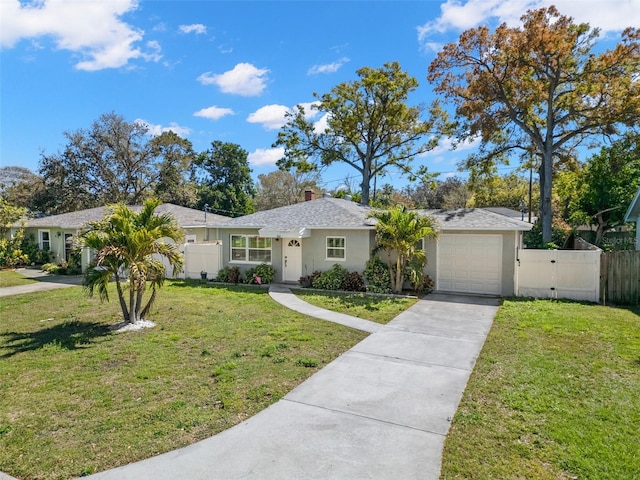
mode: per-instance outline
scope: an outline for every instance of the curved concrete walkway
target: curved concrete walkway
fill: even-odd
[[[271,286],[270,293],[275,300],[302,313],[375,332],[305,381],[282,399],[253,417],[217,435],[184,448],[88,477],[101,480],[250,479],[330,479],[427,480],[439,478],[442,449],[451,421],[498,307],[499,299],[454,295],[429,295],[384,326],[317,308],[298,299],[285,286]]]
[[[0,288],[0,297],[10,296],[28,293],[64,288],[80,285],[82,285],[83,276],[73,276],[51,275],[37,268],[28,267],[15,270],[25,277],[36,280],[35,282],[28,284]]]

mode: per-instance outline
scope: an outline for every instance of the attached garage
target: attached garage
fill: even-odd
[[[437,278],[436,283],[438,291],[497,295],[501,295],[503,291],[502,279],[503,263],[503,234],[441,234],[438,239],[437,252]]]

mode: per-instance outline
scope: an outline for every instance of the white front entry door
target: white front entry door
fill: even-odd
[[[302,265],[301,242],[299,239],[283,239],[283,282],[298,282],[302,273]]]

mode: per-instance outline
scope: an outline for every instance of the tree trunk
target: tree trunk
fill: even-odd
[[[553,160],[551,148],[547,147],[543,153],[542,162],[540,169],[540,188],[541,192],[540,203],[540,210],[542,226],[542,240],[545,245],[552,241],[552,187],[553,165]]]
[[[387,255],[388,259],[387,263],[388,267],[390,280],[391,284],[391,291],[394,293],[396,288],[395,283],[395,278],[393,272],[393,264],[391,258],[391,252],[387,250]]]
[[[135,321],[141,320],[140,312],[142,308],[143,296],[146,282],[144,276],[140,280],[136,281],[136,295],[135,316]]]
[[[404,272],[402,267],[404,263],[402,256],[398,254],[396,265],[396,273],[395,288],[396,286],[395,292],[399,294],[402,293],[403,281]]]
[[[136,320],[135,317],[135,294],[134,283],[132,280],[131,276],[129,276],[129,298],[130,296],[129,303],[129,314],[128,323],[134,324]]]
[[[370,200],[370,187],[371,173],[371,169],[366,166],[365,167],[362,172],[362,184],[361,182],[362,197],[361,204],[368,207]]]
[[[119,276],[116,272],[115,278],[116,282],[116,286],[119,298],[119,300],[125,323],[129,318],[129,314],[126,302],[124,298],[124,294]]]

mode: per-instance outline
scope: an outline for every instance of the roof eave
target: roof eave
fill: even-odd
[[[637,222],[637,220],[640,215],[640,188],[639,187],[625,215],[624,220],[627,222]]]

